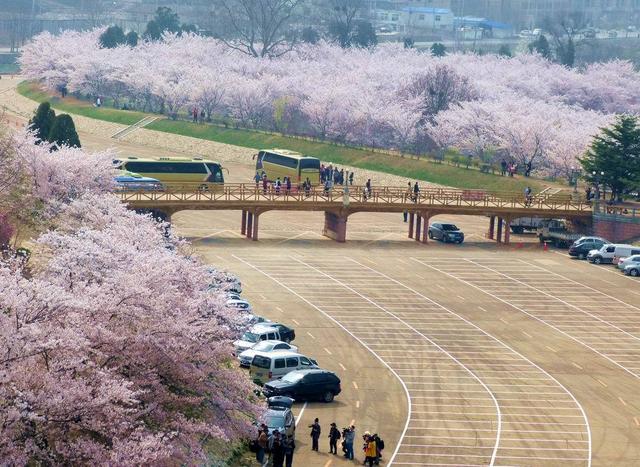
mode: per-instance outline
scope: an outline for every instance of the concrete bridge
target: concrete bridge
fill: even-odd
[[[152,211],[170,220],[173,214],[182,210],[241,210],[241,233],[254,240],[258,240],[260,215],[272,210],[291,211],[323,211],[325,215],[323,234],[339,242],[346,241],[347,222],[350,215],[360,212],[408,213],[409,221],[408,237],[427,244],[429,219],[440,214],[489,216],[488,237],[500,243],[510,243],[510,221],[520,217],[563,218],[589,222],[592,215],[592,206],[583,199],[575,199],[570,192],[557,190],[546,190],[527,200],[521,193],[480,190],[433,188],[422,189],[417,197],[406,188],[392,187],[378,187],[368,192],[364,186],[338,186],[327,192],[320,186],[307,191],[293,189],[288,191],[283,188],[277,191],[271,187],[266,190],[253,184],[226,184],[208,189],[194,185],[170,185],[161,190],[132,190],[122,189],[117,192],[121,198],[131,209]]]

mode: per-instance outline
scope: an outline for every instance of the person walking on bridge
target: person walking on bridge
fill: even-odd
[[[416,181],[414,185],[413,190],[414,200],[413,198],[414,203],[417,203],[419,197],[420,191],[419,185],[417,181]]]
[[[372,192],[372,190],[371,179],[368,179],[365,185],[364,199],[365,201],[369,198],[371,198]]]
[[[258,171],[256,171],[256,173],[254,177],[254,179],[256,186],[256,191],[259,187],[259,184],[263,177],[262,177]]]

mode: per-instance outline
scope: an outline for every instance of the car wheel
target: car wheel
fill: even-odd
[[[334,397],[334,395],[332,391],[326,391],[323,396],[323,400],[324,402],[329,403],[333,401]]]
[[[587,256],[583,253],[579,253],[578,255],[578,259],[580,260],[584,260],[586,257]]]
[[[430,231],[429,229],[428,234],[429,239],[433,239],[433,234],[431,230]]]
[[[458,243],[458,244],[462,244],[463,242],[463,240],[459,240]]]
[[[596,257],[595,257],[593,261],[595,263],[593,264],[598,264],[598,265],[602,263],[602,258],[598,256]]]
[[[638,277],[640,274],[640,270],[636,269],[631,269],[629,273],[630,275],[634,277]]]

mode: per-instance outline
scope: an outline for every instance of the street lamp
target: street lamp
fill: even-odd
[[[599,200],[600,198],[600,183],[601,179],[604,175],[604,173],[602,170],[599,174],[597,171],[593,171],[592,174],[594,181],[595,179],[596,187],[596,199]]]

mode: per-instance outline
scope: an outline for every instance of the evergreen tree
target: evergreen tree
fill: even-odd
[[[62,146],[63,145],[73,147],[81,147],[80,141],[73,121],[70,115],[66,114],[61,114],[55,118],[48,140],[58,146]]]
[[[501,56],[508,57],[512,57],[512,54],[509,45],[505,44],[501,45],[498,51],[498,55]]]
[[[371,48],[376,46],[378,42],[374,27],[370,22],[359,22],[356,26],[355,34],[353,40],[354,45],[364,48]]]
[[[316,30],[309,26],[306,26],[302,31],[301,40],[306,43],[315,44],[320,40],[320,38],[319,34]]]
[[[442,57],[446,55],[446,49],[445,45],[441,43],[436,42],[431,45],[430,51],[431,49],[431,55],[435,57]]]
[[[623,195],[631,192],[640,188],[640,129],[637,117],[629,115],[621,115],[611,127],[602,129],[601,134],[595,136],[589,149],[580,162],[585,173],[585,179],[590,182],[611,188],[612,198],[621,201]]]
[[[540,35],[535,41],[531,42],[528,46],[530,52],[536,52],[546,59],[552,59],[552,55],[550,46],[548,41],[544,35]]]
[[[114,48],[118,46],[126,43],[126,38],[124,32],[119,26],[115,25],[107,28],[104,33],[100,37],[100,43],[103,48]]]
[[[51,131],[53,125],[56,118],[55,111],[51,107],[49,102],[44,102],[39,105],[33,118],[29,122],[29,127],[34,133],[38,141],[38,142],[47,140]]]
[[[159,7],[156,11],[154,19],[148,22],[144,37],[153,40],[159,40],[164,32],[171,32],[176,33],[180,32],[180,23],[178,14],[174,12],[171,8],[165,7]]]
[[[127,44],[131,47],[136,47],[138,43],[139,38],[137,33],[134,31],[130,31],[126,34],[125,39]]]

